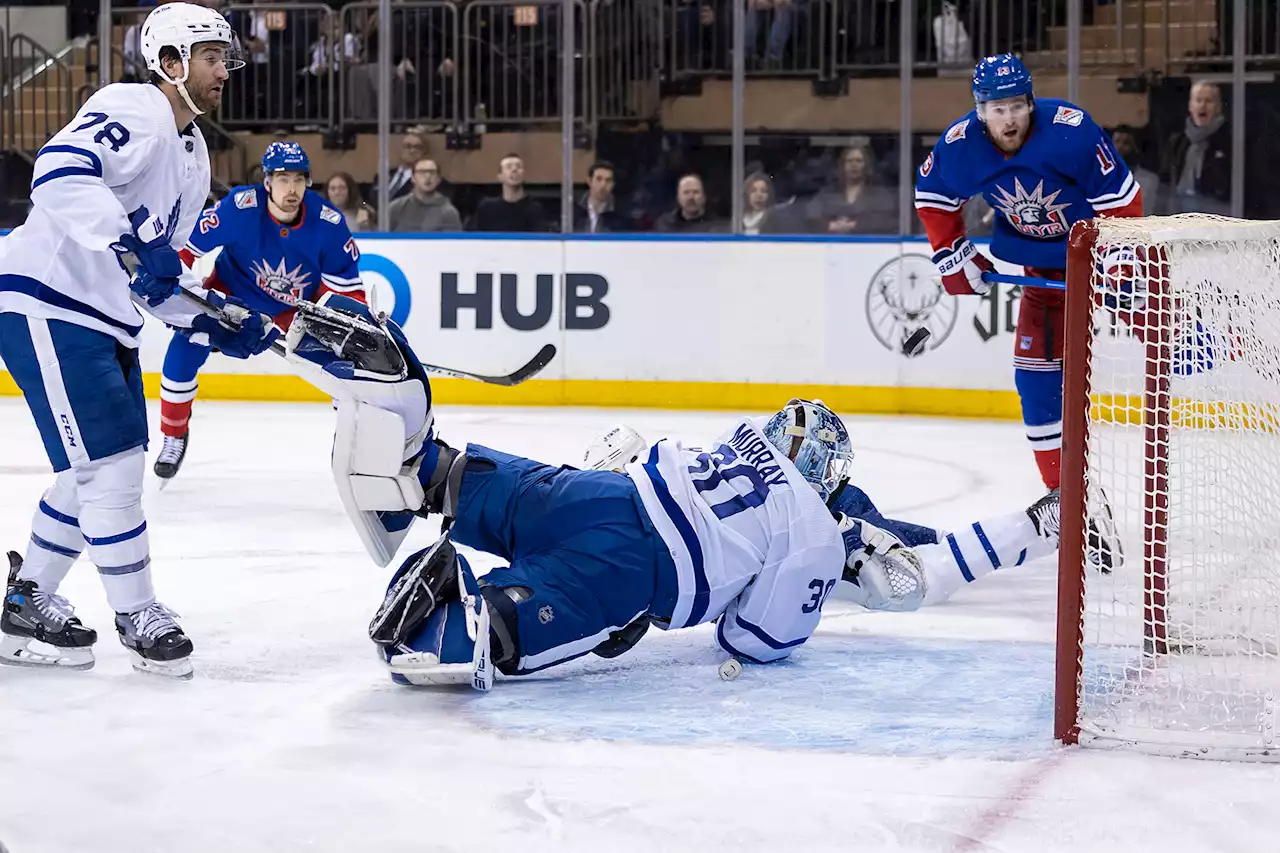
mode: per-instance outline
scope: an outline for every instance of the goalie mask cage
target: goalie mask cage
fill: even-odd
[[[1068,254],[1055,736],[1068,743],[1204,758],[1280,760],[1276,707],[1280,683],[1280,222],[1250,222],[1200,215],[1135,219],[1101,219],[1079,223],[1072,231]],[[1111,557],[1111,571],[1098,567]]]

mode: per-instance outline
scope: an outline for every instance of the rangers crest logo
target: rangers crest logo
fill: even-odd
[[[950,127],[945,136],[945,143],[950,144],[961,139],[965,138],[968,125],[970,121],[968,118]]]
[[[1084,115],[1083,111],[1065,106],[1059,106],[1053,120],[1053,124],[1061,124],[1076,127],[1081,125]]]
[[[1040,239],[1057,238],[1068,233],[1070,225],[1064,213],[1071,203],[1055,203],[1062,190],[1057,190],[1047,195],[1044,194],[1044,180],[1040,181],[1032,191],[1028,192],[1016,177],[1012,194],[1003,187],[996,186],[997,195],[993,200],[997,210],[1004,215],[1011,226],[1024,235]]]
[[[342,218],[340,213],[336,210],[328,206],[323,206],[321,210],[320,217],[322,220],[336,225],[340,223]]]
[[[245,190],[235,194],[235,204],[237,208],[244,209],[255,208],[257,204],[256,190]]]
[[[289,305],[295,305],[303,299],[305,290],[309,285],[309,274],[301,269],[301,264],[290,270],[285,269],[285,260],[282,256],[278,265],[273,266],[263,259],[250,265],[257,285],[274,299]]]

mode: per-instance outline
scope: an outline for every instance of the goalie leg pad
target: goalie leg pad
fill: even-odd
[[[334,444],[331,464],[334,478],[343,506],[371,557],[381,566],[388,565],[405,536],[425,498],[418,473],[424,467],[434,469],[436,448],[428,441],[424,447],[416,436],[406,437],[407,429],[402,415],[363,400],[349,399],[338,403]]]
[[[380,644],[379,651],[397,683],[419,686],[467,684],[480,691],[491,690],[494,672],[490,654],[490,615],[479,585],[464,557],[455,556],[455,568],[451,574],[456,586],[445,580],[446,589],[436,596],[437,604],[428,611],[421,607],[422,596],[405,611],[413,626],[407,629],[402,640],[392,645]],[[420,571],[433,562],[440,567],[442,560],[426,557],[393,583],[393,591],[417,571],[419,578],[426,577],[428,589],[431,577],[445,577],[449,572]]]
[[[408,557],[394,575],[381,605],[369,624],[369,636],[376,644],[389,646],[403,643],[416,634],[437,606],[459,599],[458,586],[459,558],[446,533],[430,547],[419,551]]]

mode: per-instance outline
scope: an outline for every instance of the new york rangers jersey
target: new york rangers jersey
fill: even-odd
[[[1081,109],[1060,99],[1037,98],[1028,137],[1019,152],[1007,156],[989,139],[975,110],[950,126],[919,168],[914,202],[934,249],[948,246],[965,233],[961,209],[969,198],[982,194],[995,213],[991,252],[996,258],[1018,265],[1043,269],[1064,269],[1069,231],[1075,222],[1097,216],[1141,216],[1140,188],[1105,132]]]
[[[326,290],[364,300],[364,290],[358,270],[359,253],[343,215],[312,190],[305,191],[298,220],[292,224],[279,223],[267,210],[268,189],[261,185],[237,187],[214,206],[204,211],[190,236],[186,249],[192,259],[223,247],[215,262],[214,274],[205,284],[213,289],[222,290],[245,302],[249,308],[269,315],[286,324],[299,301],[316,302]]]
[[[73,120],[42,147],[35,161],[31,193],[32,209],[25,223],[0,240],[0,311],[72,323],[110,335],[126,346],[135,347],[144,321],[129,291],[130,277],[111,245],[131,231],[130,215],[141,214],[139,221],[158,215],[171,245],[180,250],[209,197],[210,169],[206,143],[194,123],[185,128],[177,127],[172,109],[164,94],[152,84],[122,83],[107,85],[90,96]],[[151,312],[178,326],[188,327],[195,312],[172,298]],[[183,284],[199,285],[193,276]]]
[[[677,442],[663,440],[652,446],[646,455],[626,467],[655,526],[672,553],[678,576],[678,598],[668,628],[689,627],[718,618],[717,639],[726,651],[760,663],[780,659],[807,640],[817,626],[824,601],[841,576],[845,561],[843,539],[828,507],[790,461],[780,454],[761,432],[764,420],[742,420],[726,433],[710,453],[685,449]]]

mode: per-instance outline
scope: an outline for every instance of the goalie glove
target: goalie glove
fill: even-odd
[[[919,608],[925,599],[927,587],[922,561],[916,551],[906,546],[894,535],[863,520],[840,516],[837,520],[846,547],[847,559],[842,579],[856,587],[855,600],[867,609],[898,612],[913,611]]]
[[[994,265],[967,237],[959,237],[948,247],[941,248],[933,254],[932,259],[942,279],[943,286],[947,293],[955,295],[985,295],[991,288],[991,284],[983,281],[983,273],[995,271]]]

